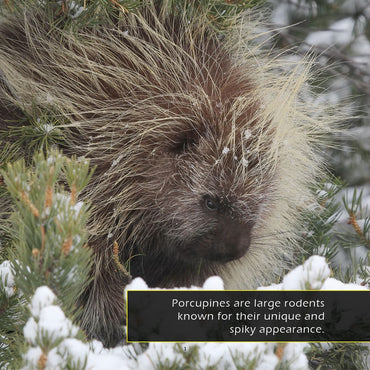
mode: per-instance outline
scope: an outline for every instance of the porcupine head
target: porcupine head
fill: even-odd
[[[65,153],[88,157],[97,170],[84,196],[94,204],[89,226],[91,234],[90,243],[96,254],[94,280],[84,299],[85,313],[81,323],[89,335],[98,337],[111,346],[119,336],[116,329],[123,319],[122,286],[112,259],[112,250],[115,240],[119,247],[120,259],[133,277],[141,275],[150,286],[170,287],[202,284],[209,275],[221,275],[227,288],[251,288],[271,279],[291,257],[297,233],[297,206],[310,197],[308,189],[320,168],[316,149],[317,139],[328,121],[320,113],[312,120],[301,94],[309,75],[310,62],[304,61],[295,66],[287,60],[267,56],[261,50],[253,30],[255,26],[250,14],[232,18],[227,32],[218,32],[210,25],[206,13],[188,15],[186,11],[168,12],[149,6],[139,14],[125,14],[116,27],[101,27],[96,31],[81,31],[77,37],[41,21],[39,15],[26,11],[20,18],[2,22],[0,63],[3,82],[1,92],[2,110],[9,114],[13,105],[31,113],[32,108],[51,109],[70,121],[63,129],[65,139],[62,147]]]

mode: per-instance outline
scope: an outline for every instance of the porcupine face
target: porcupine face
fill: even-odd
[[[150,194],[155,203],[150,207],[152,227],[157,235],[154,239],[158,240],[155,247],[178,260],[193,262],[201,260],[223,263],[240,258],[247,252],[253,238],[254,233],[260,224],[269,201],[268,192],[273,191],[273,174],[260,156],[267,144],[260,144],[259,150],[253,149],[261,139],[254,130],[255,123],[254,112],[242,98],[244,107],[235,118],[235,99],[225,103],[225,108],[211,107],[213,114],[208,114],[204,106],[200,117],[188,113],[180,115],[187,118],[168,123],[159,145],[156,145],[148,159],[148,171],[151,175],[141,185],[144,194]]]

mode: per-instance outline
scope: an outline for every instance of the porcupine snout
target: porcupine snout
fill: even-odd
[[[255,222],[251,221],[245,222],[236,215],[233,209],[233,204],[211,195],[203,195],[200,202],[204,213],[209,220],[210,228],[204,233],[188,244],[188,248],[185,248],[186,253],[195,257],[200,257],[210,261],[215,261],[223,263],[241,258],[247,251],[250,245],[253,226]]]
[[[213,233],[214,235],[211,252],[208,255],[208,259],[223,262],[227,262],[242,257],[247,251],[250,244],[253,224],[251,221],[247,224],[240,222],[233,213],[231,206],[227,203],[222,203],[216,198],[206,195],[203,198],[205,208],[207,212],[216,213],[217,221],[216,226]]]

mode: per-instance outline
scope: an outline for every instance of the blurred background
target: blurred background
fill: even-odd
[[[342,178],[349,185],[362,185],[368,187],[370,182],[370,35],[370,0],[268,0],[266,5],[271,8],[271,27],[279,29],[276,47],[287,48],[294,48],[297,55],[305,55],[310,49],[319,55],[318,61],[320,65],[327,68],[318,83],[326,90],[320,97],[323,101],[337,104],[355,117],[348,122],[349,131],[348,135],[338,136],[338,148],[332,152],[330,157],[331,167],[334,173]]]
[[[369,266],[370,194],[370,0],[266,0],[263,5],[270,8],[270,26],[277,35],[272,48],[291,49],[295,59],[312,52],[318,56],[317,62],[318,76],[317,80],[313,80],[311,88],[319,92],[315,99],[320,103],[337,104],[339,114],[343,113],[352,117],[342,124],[345,129],[335,135],[335,146],[326,153],[328,166],[332,174],[342,180],[341,188],[333,197],[338,207],[332,227],[328,234],[329,238],[326,245],[330,247],[326,251],[320,250],[319,238],[312,242],[316,245],[311,252],[325,255],[343,278],[345,274],[348,280],[369,283],[370,270]],[[324,226],[333,219],[328,218],[319,228]],[[308,100],[308,104],[316,103]]]

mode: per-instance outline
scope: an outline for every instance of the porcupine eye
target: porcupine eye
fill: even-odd
[[[203,201],[205,206],[207,210],[212,211],[216,211],[217,209],[217,202],[210,196],[207,195],[203,196]]]
[[[173,150],[176,154],[181,154],[189,152],[195,145],[196,147],[197,141],[196,139],[191,133],[187,135],[180,138],[177,141],[174,145]]]

